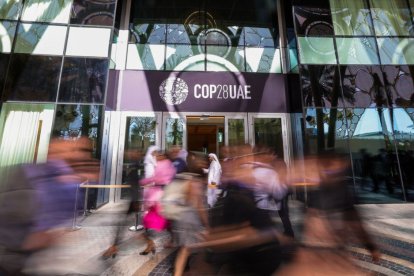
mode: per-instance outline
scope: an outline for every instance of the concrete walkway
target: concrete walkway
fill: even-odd
[[[82,227],[78,230],[66,232],[54,247],[34,255],[30,260],[28,266],[28,272],[38,275],[154,275],[171,275],[174,256],[174,250],[162,248],[169,238],[168,234],[161,234],[156,238],[157,252],[155,256],[142,256],[138,253],[145,248],[145,243],[139,239],[140,232],[128,231],[129,226],[134,225],[134,217],[130,216],[126,220],[124,213],[126,206],[122,204],[108,204],[86,217],[79,216],[78,223]],[[375,241],[379,244],[382,254],[380,262],[375,264],[370,261],[370,257],[367,251],[358,245],[352,246],[349,250],[358,266],[377,275],[414,275],[414,204],[389,204],[387,205],[361,205],[357,207],[364,219],[365,224],[374,237]],[[118,228],[119,224],[124,234],[118,255],[114,259],[103,260],[99,258],[112,242]],[[303,208],[300,202],[291,201],[291,219],[297,233],[303,224]]]

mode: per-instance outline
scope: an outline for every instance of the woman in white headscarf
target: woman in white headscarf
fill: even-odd
[[[149,178],[154,176],[154,173],[157,161],[156,162],[156,157],[157,153],[159,150],[158,146],[154,146],[154,145],[149,147],[146,154],[144,158],[144,168],[145,178]]]
[[[222,171],[221,166],[217,157],[215,153],[211,153],[208,155],[210,163],[209,169],[204,169],[205,173],[208,173],[208,181],[207,200],[209,207],[213,207],[217,200],[217,195],[219,192],[217,188],[221,181],[221,177]]]

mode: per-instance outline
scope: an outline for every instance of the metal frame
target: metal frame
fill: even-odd
[[[113,163],[116,167],[112,174],[114,180],[114,183],[118,184],[122,184],[123,159],[125,142],[127,117],[154,117],[156,121],[155,140],[155,145],[161,148],[161,143],[160,145],[161,137],[161,125],[160,123],[162,119],[161,112],[146,112],[124,111],[120,112],[119,136],[119,140],[118,142],[116,164]],[[115,188],[114,200],[118,202],[121,198],[121,191],[118,187],[116,190]]]
[[[118,112],[118,124],[113,124],[111,130],[111,134],[119,133],[117,141],[113,140],[114,143],[117,142],[117,146],[113,146],[113,158],[111,174],[111,184],[121,184],[122,178],[123,160],[127,117],[135,116],[138,117],[154,117],[157,123],[156,130],[156,140],[155,144],[164,150],[166,146],[166,122],[168,118],[179,118],[185,121],[183,128],[184,133],[183,138],[183,147],[186,148],[188,143],[187,138],[187,116],[224,116],[225,141],[225,145],[228,145],[228,119],[243,119],[245,129],[244,134],[245,138],[245,142],[255,145],[254,134],[254,118],[274,118],[281,119],[284,159],[287,165],[291,164],[292,148],[291,118],[289,114],[285,113],[251,113],[237,112],[231,113],[221,112],[182,112],[178,113],[172,112],[142,112],[124,111]],[[119,201],[121,197],[120,189],[115,189],[111,196],[115,201]]]
[[[163,112],[162,121],[162,125],[161,148],[165,150],[166,142],[166,135],[164,126],[168,118],[179,118],[185,121],[184,129],[183,142],[183,147],[187,149],[187,135],[186,131],[187,123],[187,116],[223,116],[225,120],[224,123],[225,141],[225,145],[228,145],[228,119],[244,119],[244,125],[245,133],[244,131],[245,139],[245,143],[249,142],[248,141],[248,132],[249,132],[247,120],[247,113],[239,112],[182,112],[178,113],[170,112]]]
[[[249,143],[254,146],[255,144],[255,139],[253,134],[254,132],[254,118],[272,118],[281,119],[282,131],[283,146],[284,158],[285,163],[289,166],[291,162],[292,146],[291,130],[290,127],[291,126],[289,114],[285,113],[248,113],[249,133]]]

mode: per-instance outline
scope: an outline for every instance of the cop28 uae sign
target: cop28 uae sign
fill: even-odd
[[[121,101],[121,110],[152,111],[197,112],[287,112],[285,88],[285,77],[281,74],[236,73],[228,72],[168,72],[146,71],[124,71]]]

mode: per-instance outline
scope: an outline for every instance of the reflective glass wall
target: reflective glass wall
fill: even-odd
[[[151,70],[206,71],[235,71],[248,72],[281,73],[281,66],[277,20],[276,0],[268,1],[238,1],[234,0],[224,1],[185,0],[180,2],[162,1],[133,1],[132,5],[129,30],[130,34],[128,49],[126,69]]]
[[[414,201],[414,186],[412,174],[408,171],[409,164],[413,164],[413,140],[414,120],[412,110],[414,106],[414,62],[412,52],[414,54],[413,1],[399,0],[388,1],[360,0],[330,0],[321,2],[319,6],[294,6],[294,20],[299,52],[299,67],[301,82],[306,147],[307,153],[315,153],[331,148],[348,155],[352,170],[349,175],[360,203],[384,203]]]
[[[101,124],[107,84],[109,47],[112,37],[115,16],[116,0],[24,0],[1,0],[0,5],[0,89],[2,109],[2,117],[6,123],[11,120],[10,114],[14,114],[18,111],[20,106],[28,106],[51,107],[52,113],[48,116],[54,122],[49,124],[49,136],[67,140],[75,140],[83,136],[88,136],[94,147],[93,157],[100,158],[101,144]],[[106,202],[109,194],[103,191],[90,191],[95,193],[93,206]],[[4,144],[7,137],[3,135],[0,145]],[[21,135],[31,136],[22,130]],[[38,122],[45,123],[41,118]]]

